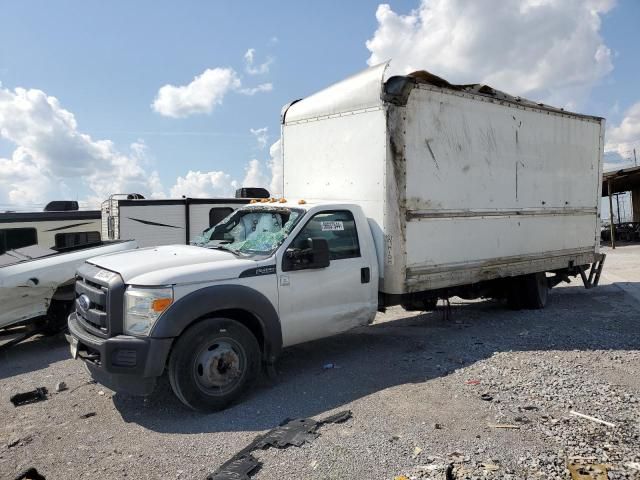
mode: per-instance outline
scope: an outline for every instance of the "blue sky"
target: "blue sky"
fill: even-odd
[[[0,174],[0,205],[34,205],[59,196],[97,200],[112,188],[138,188],[149,194],[171,195],[180,176],[185,195],[227,193],[234,181],[241,184],[255,159],[250,179],[268,184],[271,176],[269,146],[278,139],[281,106],[366,67],[370,56],[416,57],[421,67],[457,81],[475,82],[493,78],[493,85],[517,94],[528,93],[590,113],[607,117],[610,125],[619,126],[638,102],[640,1],[632,0],[543,0],[556,5],[550,10],[548,26],[544,16],[536,21],[530,11],[520,14],[509,11],[484,19],[469,10],[470,1],[456,0],[396,1],[386,11],[371,1],[274,2],[154,1],[2,1],[0,39],[0,82],[10,108],[0,119],[0,161],[5,172]],[[601,25],[583,33],[583,20],[573,26],[594,50],[574,55],[558,55],[551,66],[562,77],[578,72],[574,84],[561,84],[541,66],[532,73],[522,66],[500,75],[475,67],[473,62],[500,70],[510,61],[498,51],[482,45],[502,45],[508,36],[509,15],[518,15],[523,45],[541,44],[542,52],[532,58],[533,66],[555,56],[552,44],[545,54],[543,42],[557,34],[560,42],[566,25],[554,27],[554,18],[576,18],[592,2]],[[185,86],[208,69],[228,69],[239,84],[226,90],[206,113],[197,112],[174,118],[151,108],[163,85]],[[475,31],[478,52],[457,48],[446,58],[437,57],[443,48],[429,39],[438,26],[451,25],[451,19],[466,18],[468,31]],[[17,88],[43,91],[43,97],[28,99],[38,105],[20,125],[16,125]],[[628,145],[639,140],[633,119],[630,125],[615,132],[616,141]],[[412,14],[420,21],[419,12],[428,12],[432,22],[422,29],[409,26]],[[423,51],[402,51],[403,34],[417,43],[426,42]],[[249,74],[244,56],[253,48],[253,69],[266,63],[263,73]],[[600,63],[592,61],[597,45],[603,45],[610,51]],[[262,146],[250,129],[268,128],[268,137]],[[195,173],[219,172],[220,185],[211,184],[212,176],[196,178]],[[627,149],[615,147],[606,158],[615,163]],[[245,90],[267,84],[272,89],[248,95]],[[523,58],[531,49],[523,47],[510,58]],[[52,122],[56,138],[47,137],[48,122]],[[531,89],[523,78],[540,78]],[[109,169],[121,171],[110,184]],[[367,48],[366,41],[376,38],[376,46]],[[109,163],[110,167],[101,171],[100,162]],[[110,146],[95,143],[109,139]],[[57,140],[68,135],[68,144]],[[60,102],[52,107],[50,97]],[[31,137],[42,134],[42,142]],[[59,115],[67,122],[60,126]]]

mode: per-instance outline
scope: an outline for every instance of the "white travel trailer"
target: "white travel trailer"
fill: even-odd
[[[106,240],[124,240],[135,239],[140,247],[144,247],[175,244],[189,244],[206,230],[215,225],[239,207],[250,202],[251,198],[192,198],[170,199],[147,199],[137,194],[113,194],[101,206],[102,226],[102,237]],[[253,196],[257,198],[265,198],[270,195],[265,189],[238,189],[236,196]]]
[[[95,210],[89,211],[78,210],[78,204],[74,201],[57,201],[49,203],[43,212],[6,212],[0,213],[0,255],[10,250],[35,245],[48,249],[53,248],[57,250],[84,245],[99,243],[101,239],[101,222],[100,211]]]

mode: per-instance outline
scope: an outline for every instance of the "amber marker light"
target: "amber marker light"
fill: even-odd
[[[169,298],[159,298],[153,300],[151,306],[152,310],[157,313],[160,313],[167,309],[171,304],[173,299]]]

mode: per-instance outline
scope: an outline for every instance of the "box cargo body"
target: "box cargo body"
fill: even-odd
[[[386,64],[369,69],[284,108],[282,118],[282,138],[285,197],[359,203],[368,217],[378,254],[381,293],[402,294],[471,284],[482,281],[594,263],[599,249],[600,218],[600,197],[604,126],[604,119],[571,113],[509,96],[488,87],[454,86],[423,72],[423,76],[384,78]]]

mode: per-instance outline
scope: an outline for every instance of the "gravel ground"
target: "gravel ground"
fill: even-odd
[[[172,396],[165,381],[149,400],[118,395],[99,385],[86,383],[90,379],[81,362],[70,360],[66,343],[60,338],[36,338],[0,355],[0,478],[11,478],[32,465],[49,480],[70,478],[203,479],[259,434],[278,425],[284,418],[320,417],[349,408],[354,417],[345,423],[324,425],[314,442],[282,450],[270,449],[255,453],[264,465],[253,479],[299,478],[308,479],[569,479],[568,463],[604,464],[610,479],[640,479],[640,246],[625,246],[609,254],[600,288],[588,292],[577,283],[554,289],[546,310],[511,312],[498,302],[453,302],[449,319],[445,319],[442,308],[420,316],[394,308],[380,315],[373,326],[287,350],[278,365],[279,379],[274,384],[265,379],[242,402],[221,413],[205,415],[188,412]],[[47,401],[15,408],[9,402],[10,394],[45,385],[51,393]],[[575,416],[571,410],[615,424],[610,426]],[[64,380],[70,389],[56,394],[55,384]]]

